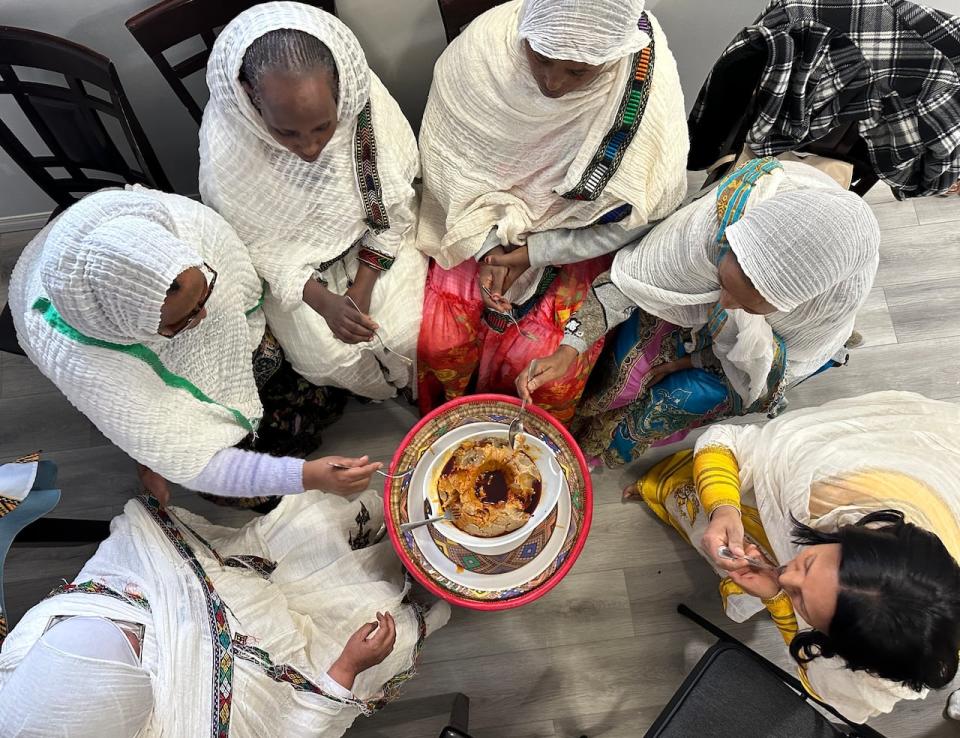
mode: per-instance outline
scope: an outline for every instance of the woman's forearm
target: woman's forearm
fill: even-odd
[[[304,491],[303,472],[303,460],[291,457],[274,457],[267,454],[233,448],[226,448],[217,453],[197,476],[182,485],[189,489],[225,497],[251,497],[295,494]]]

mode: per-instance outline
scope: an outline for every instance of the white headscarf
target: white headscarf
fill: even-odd
[[[56,624],[35,643],[0,690],[0,735],[22,738],[105,738],[134,738],[145,725],[153,708],[153,693],[150,674],[124,657],[123,649],[130,650],[121,631],[106,618],[74,617]],[[60,632],[65,628],[73,632],[72,641],[62,637]]]
[[[274,297],[288,310],[302,303],[302,290],[315,268],[340,256],[362,237],[372,238],[378,249],[395,256],[402,234],[388,230],[377,234],[371,218],[357,179],[380,186],[384,205],[416,198],[412,186],[420,165],[414,135],[395,101],[368,67],[362,48],[353,33],[336,17],[316,8],[296,2],[261,3],[235,17],[217,38],[206,70],[210,95],[200,132],[200,189],[204,202],[223,214],[247,245],[258,270],[269,284]],[[293,29],[312,35],[328,47],[336,63],[339,79],[338,122],[336,131],[315,162],[305,162],[274,140],[238,79],[246,51],[259,37],[278,29]],[[358,133],[359,117],[369,100],[375,144],[365,138],[362,148],[376,150],[376,172],[360,171]]]
[[[768,316],[754,316],[741,310],[728,310],[728,322],[713,346],[727,376],[748,407],[762,395],[773,358],[773,332],[786,342],[788,384],[814,373],[840,350],[852,331],[855,315],[871,289],[879,258],[879,227],[868,205],[857,196],[841,189],[832,179],[803,163],[783,162],[783,174],[749,197],[746,214],[726,230],[727,239],[743,270],[764,298],[779,310]],[[716,193],[709,193],[656,226],[640,243],[618,252],[610,274],[615,284],[643,310],[674,324],[699,330],[707,321],[721,294],[716,265],[719,252]]]
[[[264,320],[257,306],[262,294],[262,284],[234,231],[215,212],[187,198],[139,188],[96,192],[72,206],[29,243],[12,274],[9,301],[20,343],[31,360],[108,438],[135,459],[173,482],[189,481],[201,471],[217,451],[235,445],[250,431],[238,418],[239,414],[253,427],[263,413],[253,374],[251,354],[263,336]],[[218,272],[217,282],[206,305],[207,317],[197,326],[170,339],[157,335],[163,298],[173,278],[186,267],[205,262]],[[51,324],[53,314],[34,307],[40,298],[48,299],[66,326]],[[168,375],[164,380],[142,356],[151,351]],[[180,383],[181,379],[214,402],[200,401]],[[89,345],[102,340],[114,346]]]
[[[41,274],[42,285],[59,312],[74,328],[94,338],[121,344],[144,342],[157,343],[163,302],[174,279],[188,268],[201,266],[202,260],[197,251],[178,237],[169,211],[158,200],[132,193],[127,197],[93,195],[55,221],[51,229]]]
[[[566,60],[596,65],[616,60],[646,47],[650,42],[650,36],[638,28],[638,22],[645,6],[645,0],[524,0],[519,27],[520,38],[527,40],[535,51],[551,59]]]
[[[621,107],[636,75],[636,61],[629,49],[646,48],[637,37],[627,43],[588,86],[553,100],[539,92],[520,39],[524,32],[545,48],[569,49],[551,54],[575,54],[560,24],[561,20],[582,26],[588,6],[603,6],[605,19],[617,8],[622,15],[615,38],[624,39],[627,17],[636,31],[638,2],[602,2],[561,4],[539,0],[521,8],[521,0],[515,0],[492,9],[471,23],[438,59],[420,134],[424,185],[417,246],[447,269],[474,257],[495,225],[502,244],[523,244],[528,233],[590,225],[606,213],[628,202],[633,212],[620,224],[629,229],[666,216],[678,205],[686,189],[685,169],[688,146],[682,92],[676,66],[666,39],[654,17],[647,13],[653,40],[653,71],[642,119],[625,149],[611,145],[622,157],[606,184],[590,191],[594,199],[564,198],[578,187],[605,147],[607,136],[621,120]],[[521,30],[521,13],[528,13],[526,30]],[[584,38],[596,39],[595,29]]]
[[[932,400],[914,393],[886,391],[832,401],[822,406],[791,411],[767,423],[749,425],[715,424],[697,441],[697,450],[717,445],[729,448],[736,455],[742,493],[750,505],[756,503],[764,531],[779,564],[795,558],[803,549],[792,537],[793,519],[827,532],[858,521],[866,514],[882,509],[899,509],[908,521],[936,534],[956,559],[960,544],[960,409],[953,403]],[[901,684],[860,672],[851,672],[841,658],[816,658],[805,667],[809,682],[819,695],[853,721],[861,723],[878,714],[891,711],[899,699],[923,699],[929,691],[915,692]],[[812,493],[823,484],[855,490],[846,503],[825,512],[811,512]],[[727,599],[727,614],[739,623],[765,608],[757,597],[741,596]],[[798,616],[800,629],[810,627]]]

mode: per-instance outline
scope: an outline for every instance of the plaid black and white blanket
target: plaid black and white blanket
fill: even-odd
[[[743,53],[747,47],[766,50],[766,61],[755,96],[747,142],[758,155],[774,155],[801,147],[854,120],[867,145],[876,174],[893,188],[899,198],[943,193],[960,178],[960,18],[904,0],[773,0],[753,25],[746,27],[729,45],[721,58]],[[711,86],[728,84],[717,73],[720,61],[706,81],[690,116],[690,131],[695,137],[698,123],[707,117],[705,107],[723,97],[709,94]]]

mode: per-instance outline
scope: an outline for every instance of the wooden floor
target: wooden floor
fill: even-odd
[[[640,506],[620,504],[620,489],[663,452],[629,468],[595,474],[595,518],[584,553],[564,582],[544,598],[520,610],[494,615],[457,610],[448,626],[427,642],[418,676],[406,685],[401,699],[370,719],[359,719],[348,735],[352,738],[427,738],[440,733],[454,692],[465,692],[471,699],[471,730],[477,738],[523,738],[546,737],[635,738],[643,733],[712,639],[675,613],[676,604],[684,601],[779,663],[787,664],[779,634],[764,617],[738,627],[723,620],[714,576],[695,553]],[[880,268],[875,287],[858,323],[866,341],[847,365],[802,385],[791,397],[791,407],[813,406],[829,399],[889,388],[918,391],[934,398],[960,400],[960,197],[895,202],[888,191],[876,190],[868,195],[884,231]],[[104,518],[117,514],[136,489],[132,461],[106,441],[25,359],[0,353],[0,460],[41,448],[60,465],[64,500],[57,512],[65,517]],[[392,402],[378,405],[351,405],[345,418],[326,435],[322,453],[366,453],[385,461],[417,418],[411,408]],[[13,549],[5,569],[7,602],[14,620],[62,579],[71,579],[94,547],[67,549]],[[946,692],[904,706],[872,724],[891,738],[958,736],[960,725],[941,719]],[[4,299],[10,268],[30,233],[0,235],[0,299]],[[175,502],[227,525],[242,522],[247,514],[224,511],[182,491]]]

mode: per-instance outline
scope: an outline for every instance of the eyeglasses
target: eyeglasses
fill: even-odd
[[[196,325],[199,321],[198,316],[202,312],[211,296],[217,280],[217,272],[208,264],[205,262],[201,265],[209,274],[207,281],[207,289],[205,294],[192,311],[173,328],[165,330],[168,332],[161,332],[162,335],[168,338],[173,338],[184,331]]]

